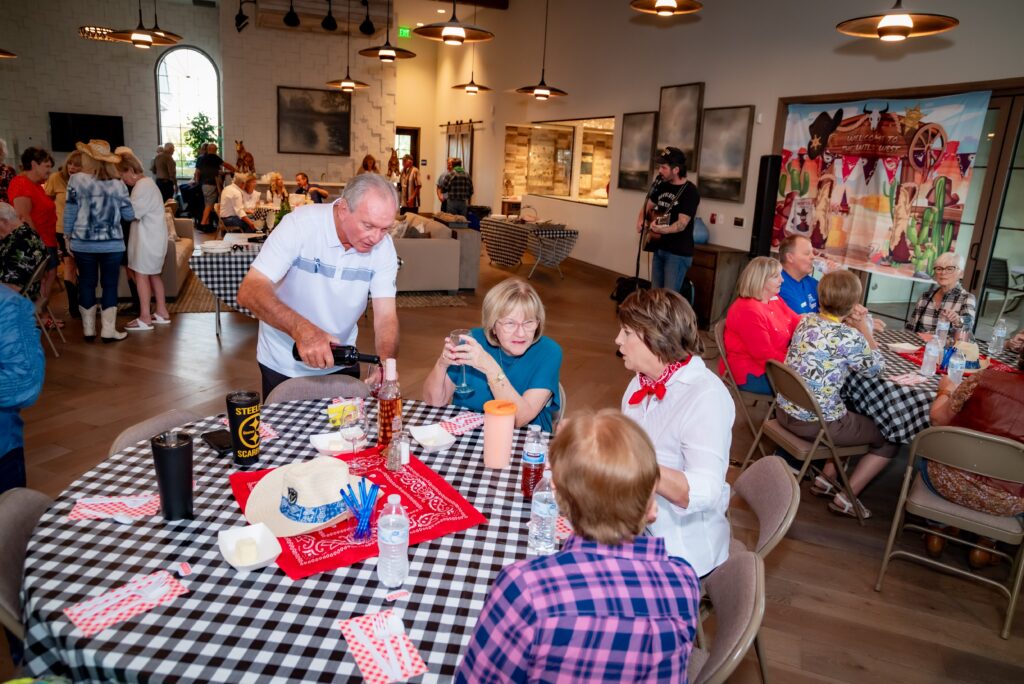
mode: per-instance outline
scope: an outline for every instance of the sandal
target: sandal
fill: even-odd
[[[47,316],[44,320],[44,324],[47,329],[61,329],[65,327],[65,323],[61,320],[57,319]]]
[[[154,329],[152,325],[146,323],[140,319],[136,318],[124,327],[124,330],[131,331],[151,331]]]
[[[157,325],[168,325],[172,322],[169,317],[164,317],[158,314],[153,314],[152,319],[153,323]]]
[[[817,475],[810,490],[813,495],[823,497],[834,497],[839,491],[839,485],[822,475]]]
[[[828,509],[832,512],[850,517],[857,518],[857,514],[854,509],[843,493],[837,493],[832,501],[828,505]],[[865,520],[869,519],[872,514],[857,498],[854,503],[860,508],[861,517]]]

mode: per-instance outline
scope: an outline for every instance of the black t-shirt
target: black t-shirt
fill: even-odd
[[[199,173],[199,178],[200,184],[207,185],[215,185],[217,177],[224,162],[217,154],[208,154],[200,155],[196,162],[196,168]]]
[[[671,224],[675,223],[681,215],[689,216],[690,220],[682,231],[658,236],[649,242],[648,247],[651,251],[658,249],[680,256],[692,256],[694,251],[693,220],[700,202],[700,196],[696,186],[687,180],[683,186],[675,185],[663,179],[655,185],[647,197],[654,205],[654,215],[669,214]]]

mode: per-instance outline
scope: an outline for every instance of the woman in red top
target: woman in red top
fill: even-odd
[[[55,202],[47,195],[43,187],[54,165],[54,161],[48,152],[41,148],[29,147],[21,155],[22,172],[12,180],[8,188],[8,197],[22,220],[38,234],[46,248],[49,260],[46,273],[41,284],[41,301],[46,302],[55,279],[58,262],[56,231],[56,223],[57,219]]]
[[[799,318],[778,295],[782,282],[781,265],[777,260],[767,257],[756,257],[743,270],[738,282],[738,298],[728,310],[724,335],[725,348],[720,366],[720,374],[727,359],[731,372],[741,390],[770,395],[771,389],[766,377],[766,361],[772,359],[783,362]]]

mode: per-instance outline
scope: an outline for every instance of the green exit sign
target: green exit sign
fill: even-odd
[[[407,38],[411,37],[411,31],[409,27],[399,26],[398,29],[398,37],[403,38]]]

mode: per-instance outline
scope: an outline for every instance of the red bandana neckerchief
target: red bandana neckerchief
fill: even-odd
[[[638,373],[640,388],[629,398],[629,404],[633,405],[641,403],[648,395],[653,395],[659,400],[663,399],[666,393],[666,389],[665,385],[675,372],[689,363],[693,356],[691,356],[684,360],[672,363],[667,366],[657,380],[652,380],[643,373]]]

